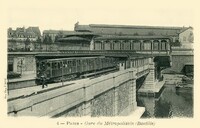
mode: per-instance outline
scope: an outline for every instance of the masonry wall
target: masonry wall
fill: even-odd
[[[173,71],[180,73],[181,73],[183,68],[186,63],[194,63],[194,56],[192,55],[172,55],[172,67],[171,67]]]
[[[137,107],[136,98],[135,70],[132,68],[126,70],[120,71],[92,79],[87,79],[81,80],[75,84],[67,86],[68,85],[48,91],[44,92],[37,92],[37,94],[22,99],[18,99],[8,102],[8,115],[13,116],[47,116],[52,117],[75,116],[91,116],[95,117],[102,116],[116,116],[121,114],[126,108],[130,111],[134,111]]]
[[[34,55],[26,55],[22,56],[18,56],[12,57],[13,59],[13,71],[19,73],[26,74],[31,73],[35,73],[36,71],[36,61]]]

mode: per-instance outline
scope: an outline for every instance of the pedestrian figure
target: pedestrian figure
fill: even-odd
[[[164,80],[164,76],[162,74],[162,78],[161,76],[162,82]]]
[[[48,87],[47,83],[46,78],[43,74],[41,77],[42,83],[42,88],[45,88],[45,86]]]

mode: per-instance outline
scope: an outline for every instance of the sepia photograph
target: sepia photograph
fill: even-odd
[[[194,49],[197,42],[195,33],[196,27],[195,3],[176,1],[166,1],[162,2],[157,0],[149,1],[109,1],[94,1],[90,0],[82,1],[81,0],[69,1],[60,0],[56,1],[29,1],[19,0],[10,3],[6,1],[4,27],[4,43],[3,47],[5,51],[5,61],[2,76],[4,83],[2,86],[4,101],[2,105],[6,110],[2,112],[5,118],[1,117],[5,125],[14,126],[7,122],[13,122],[17,126],[21,126],[18,120],[22,119],[28,122],[25,126],[40,126],[38,122],[41,122],[41,126],[45,127],[102,127],[109,126],[114,127],[119,126],[133,127],[164,126],[159,124],[157,120],[165,121],[171,125],[176,122],[188,125],[196,119],[195,106],[197,97],[195,96],[196,88],[194,76],[196,68],[194,54]],[[49,120],[50,126],[47,125]]]

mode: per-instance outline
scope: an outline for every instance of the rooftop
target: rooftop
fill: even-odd
[[[64,35],[95,35],[93,33],[89,32],[79,32],[73,31],[59,30],[44,30],[43,33],[48,34],[59,34],[60,33]]]
[[[61,42],[70,41],[86,41],[90,42],[90,40],[88,39],[76,36],[73,36],[69,37],[61,38],[57,41]]]
[[[146,26],[128,25],[118,25],[100,24],[94,24],[84,25],[80,25],[77,23],[74,28],[76,32],[77,31],[90,31],[97,34],[104,35],[139,35],[159,35],[176,36],[180,33],[188,29],[193,27],[183,27],[165,26]]]
[[[162,26],[145,26],[131,25],[115,25],[101,24],[89,24],[89,27],[93,27],[108,28],[129,28],[144,29],[177,29],[178,30],[183,28],[185,27],[176,27],[168,26],[170,27]]]

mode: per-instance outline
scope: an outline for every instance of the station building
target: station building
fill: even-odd
[[[123,25],[112,25],[98,24],[80,25],[79,23],[75,23],[74,31],[52,30],[43,30],[43,41],[46,37],[50,37],[53,42],[49,44],[41,43],[40,46],[36,46],[33,42],[33,51],[38,52],[54,52],[68,50],[124,50],[146,52],[144,53],[151,54],[152,51],[158,53],[165,52],[169,56],[172,52],[174,56],[171,57],[172,64],[172,68],[178,71],[181,71],[186,63],[194,63],[189,61],[193,60],[193,55],[189,58],[187,62],[181,61],[177,62],[177,56],[176,52],[180,51],[181,47],[183,51],[187,48],[193,49],[192,45],[193,45],[193,27],[172,27],[150,26],[145,26]],[[8,55],[8,71],[15,71],[19,72],[21,70],[19,65],[17,69],[16,64],[20,65],[22,60],[25,66],[23,67],[29,67],[25,65],[30,65],[31,62],[35,63],[35,60],[28,60],[28,58],[23,60],[19,56],[17,60],[16,58],[17,56]],[[36,33],[34,35],[42,36],[39,33],[36,28],[32,29],[30,28],[26,29],[22,28],[15,31],[9,28],[8,31],[8,42],[16,38],[16,40],[22,39],[20,35],[16,36],[16,32],[22,33],[31,31]],[[24,72],[32,70],[30,68],[23,68]],[[12,43],[11,47],[15,47],[14,43]],[[27,39],[24,36],[23,40]],[[34,40],[37,38],[34,36]],[[185,55],[182,59],[184,60]],[[20,47],[25,47],[24,45]],[[178,65],[177,63],[182,63]],[[33,70],[35,70],[34,66]]]
[[[146,50],[154,48],[152,49],[158,50],[159,44],[160,44],[161,49],[168,49],[168,46],[180,46],[182,42],[183,43],[185,44],[185,40],[188,40],[189,37],[191,41],[193,37],[192,28],[193,27],[171,27],[151,26],[144,26],[124,25],[113,25],[99,24],[79,25],[79,23],[76,23],[74,29],[75,31],[80,32],[90,32],[98,36],[95,37],[91,43],[91,45],[94,45],[91,50],[108,50],[108,49],[112,50],[115,48],[112,46],[114,42],[115,43],[119,44],[120,41],[121,45],[115,50],[130,50],[139,49]],[[134,44],[129,48],[122,46],[124,45],[129,44],[127,43]],[[108,45],[112,45],[110,46],[108,48]],[[134,49],[134,45],[136,45],[135,47]],[[169,43],[169,45],[166,44]]]
[[[174,27],[152,26],[146,26],[124,25],[117,25],[97,24],[81,25],[77,22],[75,25],[74,30],[78,32],[90,32],[97,36],[93,37],[90,43],[90,50],[126,50],[141,51],[151,54],[153,50],[153,52],[167,52],[170,57],[172,71],[173,70],[178,73],[182,73],[186,71],[193,71],[193,44],[194,37],[193,32],[193,28],[189,26],[190,27]],[[162,63],[165,65],[165,61]]]

